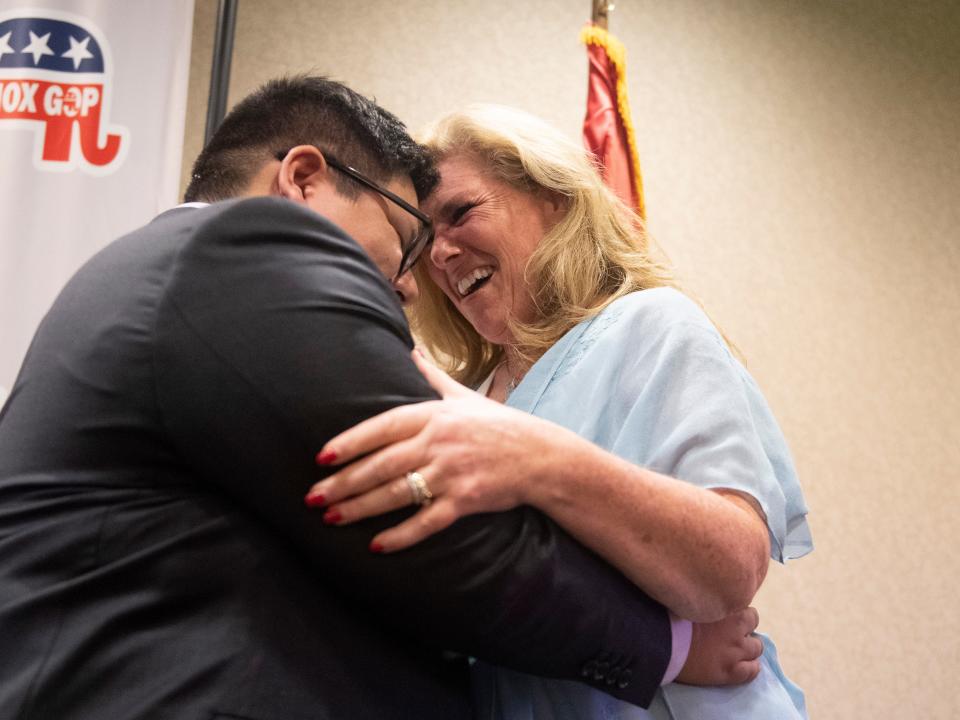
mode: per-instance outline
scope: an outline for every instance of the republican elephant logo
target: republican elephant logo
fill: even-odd
[[[35,134],[34,164],[40,170],[69,171],[77,168],[93,174],[104,174],[114,171],[123,161],[129,145],[129,135],[126,128],[109,124],[112,63],[106,39],[89,20],[70,14],[53,11],[22,10],[0,14],[0,128],[17,131],[32,130]]]

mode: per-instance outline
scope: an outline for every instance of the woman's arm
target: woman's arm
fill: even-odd
[[[631,464],[584,441],[574,443],[569,436],[549,449],[545,443],[542,452],[554,458],[552,476],[526,484],[524,500],[552,517],[579,540],[619,568],[630,579],[677,614],[698,622],[712,622],[748,605],[765,577],[770,553],[768,531],[754,500],[732,491],[704,489]]]
[[[379,450],[315,485],[308,497],[312,505],[327,505],[326,523],[344,524],[410,504],[411,494],[403,474],[417,469],[425,478],[436,500],[408,520],[376,536],[370,547],[387,552],[403,549],[452,524],[459,517],[529,504],[546,512],[589,547],[609,561],[641,588],[679,615],[702,623],[717,620],[747,605],[765,576],[770,551],[767,529],[755,503],[735,492],[705,490],[634,465],[554,424],[497,404],[461,386],[417,356],[418,366],[445,400],[398,408],[366,421],[330,441],[317,457],[339,463]]]

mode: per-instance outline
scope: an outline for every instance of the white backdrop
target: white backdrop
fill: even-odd
[[[191,44],[194,0],[44,0],[40,2],[0,0],[0,401],[13,382],[34,330],[64,283],[85,260],[116,237],[139,226],[177,202]]]

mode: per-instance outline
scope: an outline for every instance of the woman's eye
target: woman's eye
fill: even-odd
[[[456,208],[451,215],[451,224],[458,224],[463,218],[475,205],[472,203],[464,203]]]

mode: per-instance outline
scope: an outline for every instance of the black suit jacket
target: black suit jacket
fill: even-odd
[[[201,718],[456,718],[470,715],[463,665],[442,659],[440,649],[465,652],[530,673],[582,680],[636,704],[648,704],[668,661],[671,640],[665,611],[541,514],[529,508],[467,518],[411,550],[387,557],[369,553],[366,545],[377,530],[398,522],[409,510],[346,527],[326,527],[302,502],[307,488],[320,477],[312,456],[332,435],[388,407],[436,397],[409,359],[412,340],[394,293],[359,246],[334,225],[307,209],[279,198],[260,198],[168,212],[97,254],[67,285],[38,330],[0,420],[0,718],[52,719]]]

